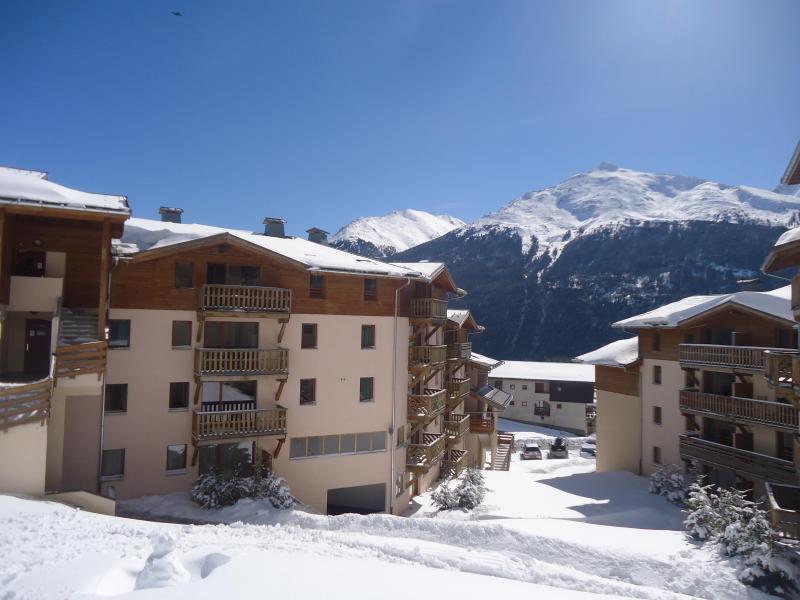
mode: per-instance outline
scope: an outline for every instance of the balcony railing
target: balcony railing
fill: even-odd
[[[196,443],[209,442],[219,440],[278,435],[286,435],[286,410],[280,407],[272,409],[260,409],[235,411],[193,411],[193,438]]]
[[[409,394],[408,399],[408,416],[409,420],[420,421],[428,421],[439,415],[444,410],[446,402],[446,394],[445,390],[431,389],[426,389],[424,394]]]
[[[800,352],[789,350],[769,350],[764,352],[764,374],[765,378],[770,385],[774,387],[790,387],[800,384]]]
[[[679,348],[679,359],[681,363],[735,368],[760,371],[764,369],[765,362],[764,357],[765,351],[773,351],[780,352],[782,349],[775,348],[743,346],[710,345],[692,344],[681,344]]]
[[[196,351],[196,359],[195,370],[197,375],[201,377],[229,377],[283,374],[288,374],[288,350],[280,348],[276,349],[225,349],[201,348]]]
[[[494,419],[490,417],[488,418],[478,417],[472,416],[470,419],[470,432],[475,433],[492,433],[495,429]]]
[[[800,487],[793,485],[782,485],[769,482],[766,484],[767,502],[771,522],[774,530],[784,537],[800,541]]]
[[[434,321],[445,321],[447,317],[447,301],[430,298],[417,298],[411,300],[411,315],[412,319]]]
[[[54,374],[57,378],[105,372],[107,359],[107,341],[98,341],[57,347],[54,353],[55,361]]]
[[[454,342],[447,345],[447,355],[448,359],[461,360],[465,360],[469,359],[472,351],[472,345],[468,342]]]
[[[406,464],[408,468],[426,470],[430,468],[440,461],[445,451],[445,434],[423,433],[423,444],[408,444],[407,449],[407,453]]]
[[[680,407],[683,412],[704,413],[716,415],[732,420],[765,425],[793,431],[798,429],[798,411],[790,404],[713,394],[690,390],[680,390]]]
[[[456,440],[465,434],[470,428],[470,419],[469,415],[459,414],[452,413],[445,418],[444,423],[443,430],[448,439],[452,440]]]
[[[466,469],[468,461],[468,451],[464,450],[450,450],[442,462],[441,473],[441,478],[453,478],[457,477]]]
[[[290,289],[271,287],[207,284],[202,287],[201,309],[208,311],[231,312],[278,313],[291,313],[292,293]]]
[[[444,364],[447,359],[447,347],[443,345],[439,346],[414,346],[410,348],[409,364],[413,367],[421,367]]]
[[[460,399],[468,394],[470,390],[470,379],[460,378],[451,378],[448,384],[448,395],[453,399]]]
[[[682,435],[679,442],[679,450],[682,457],[686,459],[692,459],[715,466],[730,469],[745,477],[788,484],[796,482],[797,475],[792,462],[759,453],[724,445],[694,437]]]
[[[48,378],[36,382],[20,385],[10,385],[0,388],[0,435],[3,435],[6,430],[12,427],[38,421],[44,423],[48,417],[50,406],[52,380]]]

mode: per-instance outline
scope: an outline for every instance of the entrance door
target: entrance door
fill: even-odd
[[[51,323],[49,320],[37,319],[26,319],[26,327],[24,363],[24,369],[26,374],[45,377],[49,372],[50,366],[50,333]]]

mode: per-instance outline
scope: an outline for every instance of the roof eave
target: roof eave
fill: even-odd
[[[781,179],[781,183],[785,185],[793,185],[800,184],[800,143],[798,143],[793,153],[789,163],[783,176]]]

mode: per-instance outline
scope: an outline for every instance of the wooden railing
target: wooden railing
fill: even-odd
[[[55,358],[54,375],[57,378],[105,372],[107,361],[107,341],[98,341],[57,347],[54,353]]]
[[[198,376],[227,376],[284,374],[288,373],[288,350],[283,348],[273,349],[226,349],[202,348],[196,350],[195,371]]]
[[[445,448],[445,437],[443,434],[423,433],[423,444],[407,444],[407,450],[406,465],[410,468],[416,468],[427,469],[433,466],[442,458]]]
[[[797,477],[793,462],[770,456],[717,443],[690,436],[682,435],[679,442],[679,450],[682,457],[686,459],[693,459],[715,466],[730,469],[746,477],[754,478],[765,481],[773,481],[786,484],[796,483]]]
[[[767,505],[773,529],[782,536],[791,539],[800,540],[800,487],[793,485],[784,485],[766,482]]]
[[[442,412],[446,404],[446,394],[445,390],[431,389],[426,389],[424,394],[409,394],[408,399],[408,418],[411,420],[428,421],[437,416]]]
[[[271,287],[207,284],[202,287],[201,309],[211,311],[275,312],[282,313],[291,313],[292,293],[291,289]]]
[[[36,421],[44,423],[49,414],[52,384],[52,380],[48,378],[37,382],[20,385],[11,385],[7,387],[0,387],[0,434],[6,430],[12,427]]]
[[[500,464],[498,470],[508,471],[510,468],[511,455],[516,449],[515,438],[514,434],[503,432],[499,432],[497,436],[497,447],[507,446],[507,451],[501,465]]]
[[[470,431],[473,433],[490,433],[494,431],[495,427],[493,418],[487,418],[472,416],[470,419]]]
[[[466,469],[468,461],[468,451],[464,450],[450,450],[442,461],[442,464],[440,476],[443,478],[453,478],[457,477]]]
[[[414,346],[410,348],[409,363],[412,366],[421,366],[441,364],[446,362],[447,358],[447,347],[443,345],[438,346]]]
[[[438,321],[446,320],[447,316],[447,302],[443,300],[428,298],[417,298],[411,300],[411,317],[415,319]]]
[[[460,378],[451,378],[448,384],[448,395],[454,399],[459,399],[469,394],[470,388],[470,379]]]
[[[762,370],[765,363],[764,354],[767,350],[781,352],[779,348],[743,346],[710,345],[692,344],[679,344],[679,359],[681,363],[688,364],[709,365],[754,370]]]
[[[196,443],[219,440],[276,435],[285,435],[287,428],[286,410],[282,407],[272,409],[260,409],[237,411],[202,411],[194,410],[193,415],[193,438]]]
[[[686,412],[709,413],[740,421],[766,425],[794,431],[798,429],[798,411],[790,404],[705,393],[693,390],[681,390],[679,394],[680,409]]]
[[[797,352],[787,351],[769,350],[764,352],[764,376],[770,386],[777,387],[789,387],[793,386],[795,381],[799,381],[795,377],[798,373],[795,372],[795,368],[800,368],[800,360]]]
[[[256,409],[256,404],[255,400],[239,400],[241,401],[203,402],[201,404],[200,412],[214,412],[241,411],[252,410]]]
[[[447,436],[448,438],[457,439],[464,435],[470,428],[470,419],[469,415],[459,414],[452,413],[445,418],[443,427],[443,431]]]
[[[472,351],[472,346],[470,342],[454,342],[447,345],[447,355],[448,359],[466,360],[469,359]]]

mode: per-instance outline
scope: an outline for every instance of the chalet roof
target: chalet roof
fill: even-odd
[[[49,181],[46,172],[17,169],[9,167],[0,167],[0,205],[21,205],[51,208],[55,209],[111,213],[128,216],[130,212],[126,196],[96,194],[73,189]]]
[[[186,224],[166,222],[137,218],[132,218],[126,224],[124,235],[118,248],[127,248],[129,252],[135,248],[138,256],[146,256],[148,252],[174,247],[178,251],[181,244],[207,239],[211,241],[215,236],[229,236],[256,247],[261,248],[299,263],[313,270],[358,273],[396,277],[425,278],[423,274],[410,269],[360,256],[300,238],[290,237],[282,238],[253,233],[242,230],[225,228],[196,224]]]
[[[614,341],[600,348],[576,357],[576,361],[584,364],[593,365],[621,367],[630,365],[638,360],[638,336],[626,339]]]
[[[501,365],[493,369],[489,374],[490,378],[551,381],[594,382],[595,376],[593,365],[570,363],[515,361],[504,361]]]
[[[781,183],[788,185],[800,184],[800,142],[796,147],[784,174],[781,180]]]
[[[500,410],[504,410],[513,398],[513,395],[489,385],[485,385],[480,388],[472,391],[470,393]]]
[[[447,309],[447,319],[458,327],[456,328],[465,328],[473,331],[480,332],[485,330],[484,326],[478,325],[471,313],[468,309]]]
[[[498,366],[504,362],[479,354],[475,352],[472,352],[469,359],[469,362],[486,368],[491,369]]]
[[[742,291],[733,293],[703,296],[691,296],[657,308],[645,313],[619,321],[612,325],[616,328],[671,328],[678,327],[693,319],[710,312],[733,306],[781,320],[794,326],[794,319],[791,307],[791,285],[767,292]]]
[[[443,276],[452,291],[464,296],[466,292],[457,287],[445,263],[441,262],[433,262],[423,261],[421,262],[398,262],[392,264],[402,268],[418,272],[422,274],[424,278],[432,282]]]
[[[800,262],[800,226],[784,232],[778,239],[763,263],[762,270],[769,272],[780,270],[787,267],[794,266]]]

